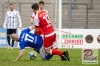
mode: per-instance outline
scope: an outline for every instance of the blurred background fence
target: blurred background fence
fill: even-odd
[[[85,28],[94,29],[98,29],[100,28],[99,24],[100,25],[100,0],[72,0],[72,7],[70,7],[71,9],[71,14],[72,12],[70,26],[69,23],[68,14],[69,0],[62,0],[62,19],[61,17],[62,23],[62,28],[70,28],[68,27],[73,28],[83,29]],[[27,27],[31,25],[30,22],[30,17],[32,13],[31,4],[36,3],[37,3],[41,0],[0,0],[0,24],[1,28],[4,22],[6,10],[7,12],[9,9],[9,4],[12,3],[15,5],[15,9],[19,11],[21,16],[22,20],[23,27]],[[45,9],[48,10],[51,20],[52,23],[55,28],[59,28],[59,0],[43,0],[45,3]]]

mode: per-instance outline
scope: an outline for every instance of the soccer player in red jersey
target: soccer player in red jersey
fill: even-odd
[[[39,9],[39,5],[36,3],[31,6],[33,10],[34,13],[36,14],[34,18],[35,29],[35,33],[39,33],[38,32],[41,28],[41,32],[44,36],[44,47],[47,54],[55,55],[59,55],[61,57],[62,61],[64,61],[68,60],[69,62],[70,59],[68,53],[69,52],[64,52],[58,49],[52,48],[53,46],[53,44],[56,40],[56,33],[50,21],[50,17],[48,15],[45,11],[40,11]]]
[[[44,1],[40,1],[39,4],[39,10],[41,11],[45,11],[48,15],[48,11],[44,9],[45,3]],[[35,13],[33,12],[30,19],[32,25],[34,23],[33,20],[34,22]]]

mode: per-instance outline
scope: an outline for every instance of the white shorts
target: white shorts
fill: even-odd
[[[40,55],[42,59],[45,59],[46,54],[43,44],[39,51]]]

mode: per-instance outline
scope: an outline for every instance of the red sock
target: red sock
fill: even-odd
[[[56,55],[63,56],[63,52],[61,50],[57,49],[52,49],[52,55]]]

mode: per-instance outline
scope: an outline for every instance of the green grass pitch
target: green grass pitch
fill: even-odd
[[[19,52],[19,49],[17,48],[12,49],[0,48],[0,66],[100,66],[100,50],[98,50],[98,56],[99,54],[98,58],[99,56],[98,61],[99,59],[98,64],[82,64],[81,57],[82,59],[82,55],[80,54],[82,54],[82,50],[80,49],[67,49],[69,51],[71,59],[71,61],[67,62],[69,61],[61,61],[60,57],[58,56],[53,56],[53,58],[49,61],[42,61],[39,55],[39,53],[36,59],[34,60],[30,60],[28,56],[28,52],[33,50],[29,48],[27,48],[26,47],[25,52],[23,57],[18,61],[14,62],[13,60],[15,60]],[[65,50],[66,49],[61,49],[61,50]]]

